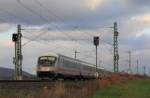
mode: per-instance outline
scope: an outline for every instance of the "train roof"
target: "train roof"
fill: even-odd
[[[58,53],[49,52],[49,53],[44,54],[39,57],[44,56],[53,56],[57,57],[61,56],[69,59],[72,60],[79,62],[83,64],[85,64],[89,66],[93,66],[92,67],[97,66],[94,64],[92,64],[81,60],[72,58]],[[99,67],[97,68],[99,69],[103,69],[105,68]]]
[[[50,52],[48,53],[46,53],[40,56],[40,57],[43,56],[51,56],[58,57],[60,56],[56,53]]]
[[[68,59],[73,60],[80,63],[90,66],[95,67],[93,66],[97,66],[95,65],[91,63],[90,63],[77,59],[66,56],[62,55],[63,54],[59,54],[57,55],[62,56],[68,58]]]

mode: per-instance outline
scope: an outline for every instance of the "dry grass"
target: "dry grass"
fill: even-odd
[[[125,74],[111,74],[110,76],[104,77],[98,80],[80,81],[62,81],[54,82],[36,83],[0,83],[0,98],[89,98],[97,89],[101,89],[113,84],[117,84],[126,79],[130,80],[140,78],[146,78],[142,76],[141,76]]]
[[[90,80],[92,81],[74,81],[62,82],[48,83],[43,83],[37,84],[39,83],[34,83],[14,84],[8,84],[6,83],[0,84],[0,98],[86,98],[91,95],[97,87],[96,83],[97,84],[95,80]]]

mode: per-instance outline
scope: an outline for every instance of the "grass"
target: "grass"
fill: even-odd
[[[92,97],[93,98],[150,98],[150,79],[136,79],[134,80],[126,80],[123,82],[118,83],[120,84],[116,84],[110,85],[105,88],[97,90]]]
[[[122,76],[117,74],[107,77],[105,77],[99,80],[79,81],[66,81],[46,82],[34,83],[28,82],[22,83],[0,83],[0,98],[150,98],[150,79],[140,78],[142,79],[137,78],[133,76],[131,77],[127,75]]]
[[[68,81],[62,82],[64,81],[57,82],[35,83],[0,83],[0,98],[87,98],[90,94],[91,96],[94,90],[95,92],[96,86],[95,84],[97,84],[96,81],[92,80],[94,81]]]

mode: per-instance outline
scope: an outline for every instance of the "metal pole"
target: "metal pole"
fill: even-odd
[[[118,46],[118,36],[119,34],[117,30],[117,24],[118,23],[114,22],[114,72],[118,72],[119,70],[119,64],[118,63],[119,59]]]
[[[132,72],[131,65],[131,51],[129,49],[129,72],[131,73]]]
[[[99,38],[100,37],[96,36],[94,37],[94,41],[93,41],[96,48],[96,73],[95,74],[97,78],[99,74],[98,75],[97,64],[97,47],[99,44]]]
[[[116,72],[116,64],[115,60],[116,62],[115,55],[115,23],[114,26],[114,61],[113,59],[114,63],[114,72]]]
[[[18,36],[18,39],[16,43],[16,51],[15,49],[16,53],[16,71],[17,77],[16,75],[16,80],[22,80],[22,52],[21,39],[22,36],[21,31],[21,25],[18,25],[17,29],[18,27],[18,34],[17,32]]]
[[[17,79],[17,50],[16,52],[17,48],[17,43],[15,41],[15,56],[14,60],[15,68],[15,74],[14,79]]]
[[[77,53],[79,53],[81,52],[77,52],[75,49],[75,54],[74,58],[76,59],[77,57]]]
[[[144,72],[144,76],[146,76],[146,70],[145,65],[143,68]]]
[[[101,67],[101,60],[99,60],[99,67]]]
[[[137,59],[137,75],[139,72],[139,61]]]
[[[77,53],[75,49],[75,57],[74,57],[76,60],[76,53]]]
[[[96,47],[96,73],[97,71],[97,45]]]

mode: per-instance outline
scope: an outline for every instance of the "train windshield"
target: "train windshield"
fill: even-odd
[[[56,61],[56,57],[50,56],[44,56],[39,58],[39,63],[38,61],[39,65],[46,66],[54,66]]]

